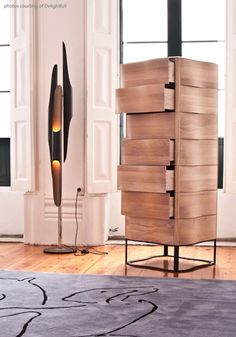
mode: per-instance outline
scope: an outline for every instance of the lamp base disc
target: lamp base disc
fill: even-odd
[[[51,246],[53,247],[48,247],[43,250],[45,252],[43,253],[56,254],[62,254],[75,253],[75,250],[73,248],[62,246],[63,247],[57,246]]]

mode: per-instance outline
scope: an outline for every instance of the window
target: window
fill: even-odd
[[[121,0],[121,63],[126,63],[140,61],[147,59],[171,56],[179,56],[217,63],[219,66],[219,89],[218,102],[219,100],[218,121],[219,151],[219,181],[218,186],[222,189],[223,181],[223,145],[225,113],[225,25],[226,0],[130,0]],[[124,123],[121,119],[121,131]]]
[[[10,186],[10,13],[9,9],[4,9],[3,4],[0,8],[0,186]]]
[[[218,133],[220,137],[224,137],[225,103],[225,28],[226,24],[225,19],[225,15],[226,5],[225,0],[182,0],[182,53],[184,57],[191,58],[196,58],[199,60],[213,62],[219,64],[219,116]]]
[[[122,33],[123,39],[122,43],[123,55],[122,59],[123,63],[134,62],[152,58],[167,57],[167,0],[123,0],[123,29]]]

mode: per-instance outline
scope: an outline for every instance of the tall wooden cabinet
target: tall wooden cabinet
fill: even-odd
[[[175,271],[178,266],[178,247],[204,241],[215,240],[216,236],[218,144],[217,127],[217,103],[218,73],[216,64],[191,60],[182,58],[165,58],[121,65],[121,88],[117,89],[117,113],[126,113],[126,138],[122,140],[121,151],[121,164],[118,168],[118,187],[122,192],[122,212],[126,219],[126,239],[130,240],[159,243],[166,246],[171,245],[175,247]]]

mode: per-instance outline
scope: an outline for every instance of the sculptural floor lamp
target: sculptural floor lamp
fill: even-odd
[[[56,64],[54,65],[52,73],[50,95],[48,113],[48,141],[49,145],[53,192],[53,197],[55,205],[58,209],[58,241],[57,246],[48,247],[44,249],[44,253],[73,253],[75,250],[62,244],[62,212],[61,208],[62,190],[62,165],[65,161],[67,156],[68,136],[69,132],[70,121],[72,117],[72,89],[69,78],[68,70],[66,49],[63,41],[62,49],[63,51],[63,87],[57,84],[58,68]]]

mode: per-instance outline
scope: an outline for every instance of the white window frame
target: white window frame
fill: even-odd
[[[86,193],[91,194],[107,193],[117,191],[117,181],[118,143],[119,137],[118,118],[115,112],[115,90],[118,86],[119,45],[118,47],[119,5],[119,0],[102,0],[98,1],[92,0],[86,0],[86,14],[87,19],[86,28],[86,84],[86,156]]]

